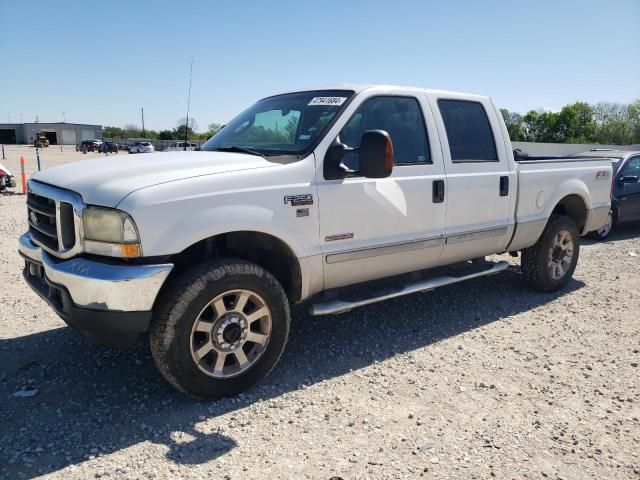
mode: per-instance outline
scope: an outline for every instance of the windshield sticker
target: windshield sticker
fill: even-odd
[[[299,136],[299,140],[309,140],[311,137],[311,135],[309,134],[303,134]]]
[[[307,104],[310,106],[324,105],[339,106],[343,104],[348,97],[315,97]]]

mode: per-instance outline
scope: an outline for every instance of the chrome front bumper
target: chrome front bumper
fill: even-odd
[[[151,310],[160,289],[173,267],[173,264],[142,265],[113,265],[80,258],[74,258],[62,261],[50,255],[32,241],[29,234],[25,233],[19,239],[19,252],[27,260],[30,276],[39,277],[57,286],[65,287],[75,307],[97,311],[114,311],[127,312]]]

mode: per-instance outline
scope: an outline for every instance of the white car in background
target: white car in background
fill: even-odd
[[[192,151],[196,150],[198,144],[181,141],[183,142],[175,142],[165,149],[164,151],[182,151],[186,150],[188,151]],[[186,149],[185,147],[186,144]]]
[[[155,151],[153,144],[150,142],[137,142],[130,146],[129,148],[129,152],[130,154],[135,153],[151,153]]]

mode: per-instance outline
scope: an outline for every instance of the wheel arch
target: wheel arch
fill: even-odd
[[[554,214],[565,215],[572,219],[578,228],[578,231],[583,233],[587,222],[589,210],[587,201],[579,193],[573,193],[565,196],[556,203],[549,217]]]
[[[175,267],[165,282],[165,286],[169,284],[173,278],[189,267],[216,258],[236,258],[252,262],[266,269],[280,282],[289,300],[293,302],[299,301],[302,296],[302,269],[298,258],[291,247],[281,239],[275,236],[264,232],[248,230],[241,230],[221,233],[199,240],[172,257]]]

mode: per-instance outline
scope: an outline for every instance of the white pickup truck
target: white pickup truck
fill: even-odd
[[[29,230],[20,238],[19,250],[25,261],[24,278],[64,321],[98,344],[130,346],[142,332],[148,331],[152,354],[163,376],[180,391],[205,399],[238,393],[259,381],[273,368],[284,349],[289,332],[290,302],[309,301],[312,315],[343,313],[356,307],[497,272],[507,267],[506,262],[486,262],[484,256],[506,252],[520,256],[523,279],[541,291],[555,291],[570,281],[578,260],[580,236],[603,226],[609,214],[612,166],[609,159],[514,159],[508,134],[498,109],[488,97],[416,88],[342,85],[334,88],[291,92],[262,99],[235,118],[202,146],[202,151],[145,155],[79,162],[41,171],[31,177],[27,199]]]

